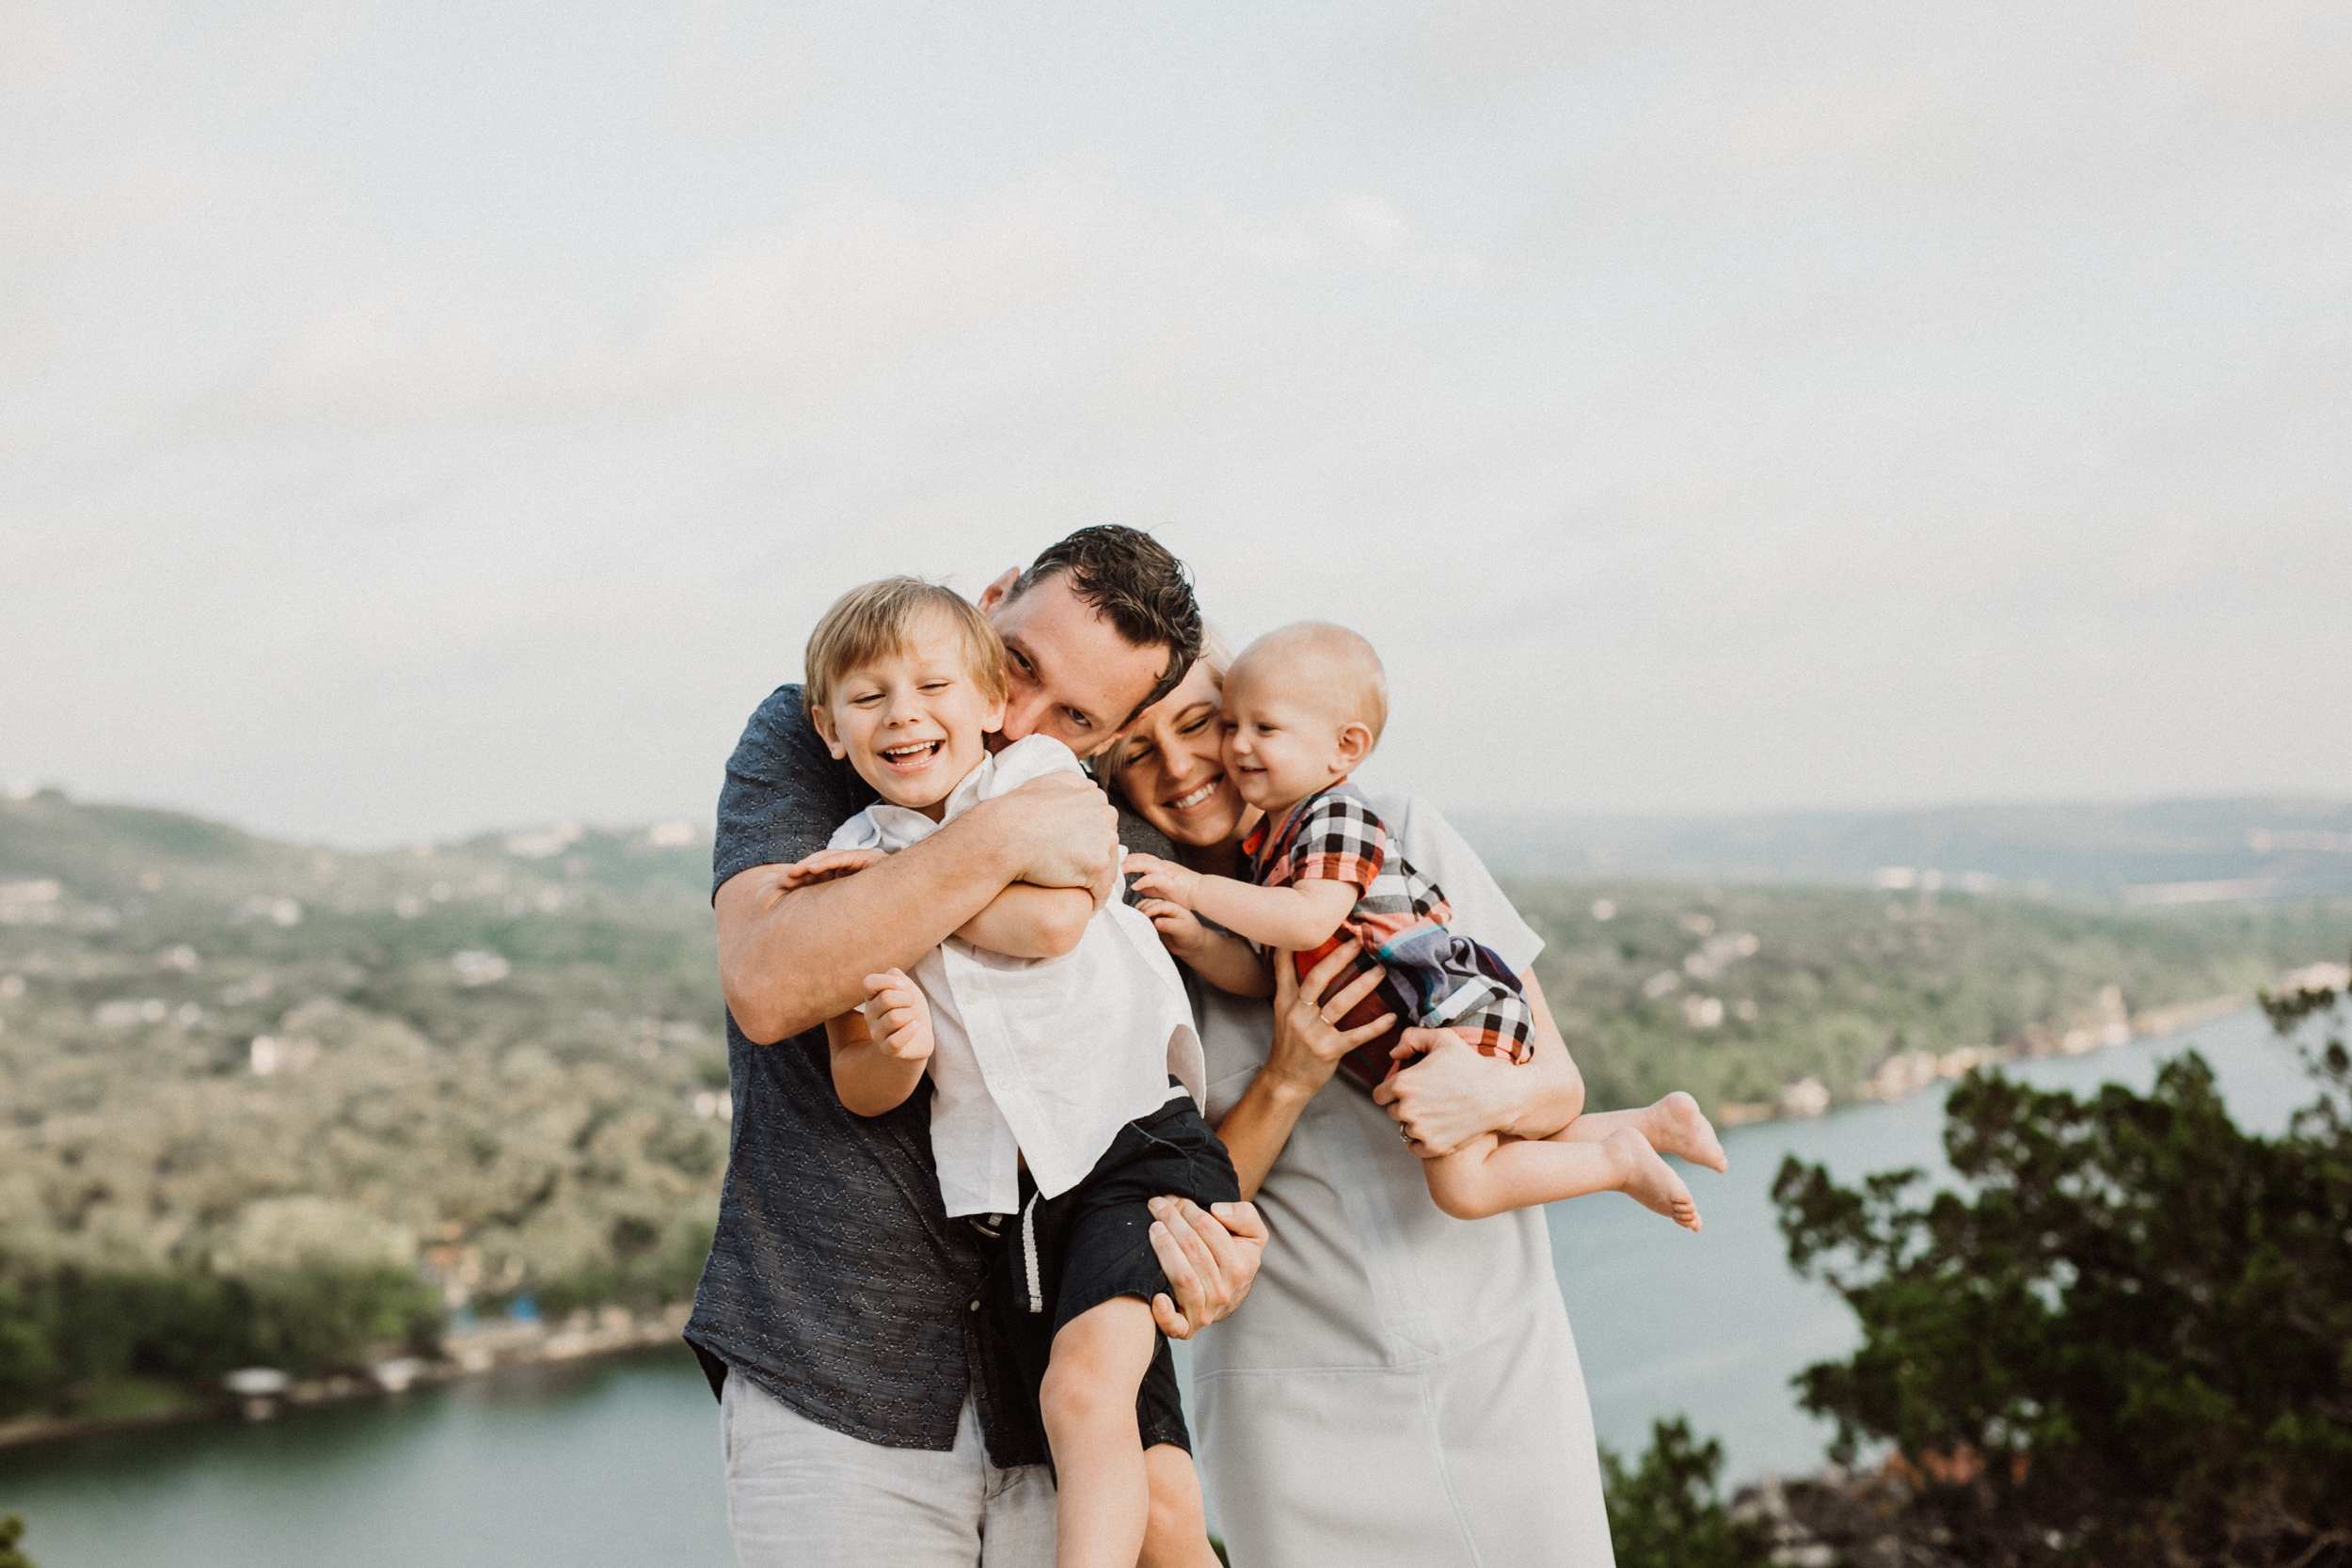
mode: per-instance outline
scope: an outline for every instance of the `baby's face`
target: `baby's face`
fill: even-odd
[[[921,811],[937,819],[951,790],[985,757],[985,735],[1002,726],[1004,704],[991,700],[972,679],[962,641],[944,617],[932,617],[906,648],[853,670],[837,683],[820,728],[835,758],[847,756],[855,769],[887,802]]]
[[[1283,681],[1262,674],[1255,667],[1237,667],[1228,677],[1223,696],[1223,756],[1230,778],[1245,801],[1264,810],[1286,807],[1337,781],[1347,770],[1338,755],[1342,720],[1307,693],[1285,690]]]

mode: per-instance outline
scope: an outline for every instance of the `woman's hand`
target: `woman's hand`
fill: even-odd
[[[1374,1090],[1374,1097],[1401,1127],[1412,1153],[1426,1159],[1454,1153],[1482,1133],[1511,1125],[1534,1079],[1514,1078],[1532,1069],[1479,1052],[1452,1029],[1404,1030],[1395,1053],[1401,1058],[1418,1056],[1419,1060],[1397,1070]]]
[[[1196,909],[1202,875],[1185,866],[1145,854],[1136,853],[1125,857],[1121,868],[1130,875],[1130,889],[1137,895],[1157,898],[1187,910]]]
[[[1353,1030],[1341,1031],[1334,1022],[1378,986],[1386,972],[1375,968],[1326,999],[1323,994],[1359,948],[1350,942],[1325,958],[1301,981],[1293,952],[1274,952],[1275,993],[1273,1030],[1267,1059],[1241,1098],[1225,1115],[1217,1130],[1231,1155],[1244,1197],[1254,1197],[1305,1108],[1327,1084],[1343,1055],[1377,1037],[1394,1022],[1392,1014]]]
[[[1333,950],[1300,980],[1294,953],[1277,950],[1272,956],[1275,981],[1274,1031],[1264,1071],[1311,1095],[1327,1083],[1346,1053],[1376,1038],[1396,1022],[1392,1012],[1369,1023],[1343,1033],[1335,1023],[1382,982],[1386,971],[1376,966],[1327,999],[1323,993],[1360,950],[1360,943],[1351,941]]]

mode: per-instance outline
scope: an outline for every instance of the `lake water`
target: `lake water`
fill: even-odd
[[[381,1401],[289,1413],[271,1422],[185,1425],[0,1452],[0,1509],[27,1514],[26,1552],[43,1568],[529,1568],[603,1561],[721,1568],[732,1563],[717,1456],[715,1407],[691,1358],[681,1350],[597,1364],[520,1369]],[[1846,1353],[1857,1336],[1841,1302],[1789,1274],[1767,1194],[1784,1153],[1828,1164],[1842,1180],[1908,1164],[1941,1171],[1941,1089],[1892,1105],[1857,1107],[1817,1121],[1762,1124],[1727,1134],[1731,1174],[1691,1173],[1707,1226],[1695,1238],[1614,1196],[1554,1206],[1548,1216],[1602,1440],[1629,1454],[1645,1447],[1652,1418],[1681,1413],[1726,1444],[1733,1476],[1814,1469],[1829,1433],[1793,1407],[1788,1380],[1803,1365]],[[2295,1055],[2249,1011],[2185,1033],[2076,1058],[2018,1064],[2017,1075],[2041,1085],[2082,1089],[2106,1080],[2145,1088],[2160,1060],[2191,1044],[2205,1052],[2242,1126],[2275,1132],[2312,1092]]]
[[[1848,1354],[1860,1338],[1850,1310],[1825,1287],[1792,1275],[1768,1193],[1785,1154],[1823,1164],[1848,1184],[1871,1172],[1915,1166],[1948,1178],[1941,1142],[1946,1085],[1891,1104],[1856,1106],[1816,1120],[1763,1123],[1724,1134],[1730,1174],[1686,1171],[1706,1226],[1692,1237],[1625,1201],[1605,1196],[1555,1205],[1548,1212],[1562,1287],[1575,1329],[1601,1440],[1629,1456],[1647,1447],[1652,1418],[1684,1412],[1697,1433],[1723,1439],[1731,1477],[1817,1469],[1834,1428],[1796,1408],[1788,1379],[1806,1364]],[[2165,1039],[2138,1041],[2082,1056],[2010,1063],[2010,1075],[2040,1087],[2085,1092],[2106,1081],[2146,1091],[2160,1063],[2193,1046],[2212,1064],[2234,1121],[2251,1131],[2275,1134],[2316,1092],[2294,1048],[2274,1037],[2261,1012],[2249,1008]]]

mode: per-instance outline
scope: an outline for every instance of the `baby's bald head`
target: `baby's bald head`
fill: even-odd
[[[1371,643],[1359,634],[1332,623],[1306,621],[1281,627],[1252,641],[1233,661],[1226,678],[1229,685],[1265,680],[1295,702],[1328,714],[1336,729],[1354,722],[1366,726],[1375,746],[1385,727],[1388,703],[1384,668]]]

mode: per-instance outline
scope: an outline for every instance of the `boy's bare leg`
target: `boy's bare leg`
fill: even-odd
[[[1136,1410],[1137,1393],[1155,1349],[1155,1325],[1147,1303],[1134,1296],[1120,1296],[1083,1311],[1057,1333],[1039,1398],[1057,1475],[1057,1568],[1135,1568],[1143,1547],[1151,1499]]]
[[[1430,1193],[1441,1210],[1456,1218],[1474,1219],[1514,1209],[1606,1191],[1619,1191],[1689,1229],[1699,1230],[1701,1220],[1686,1184],[1632,1127],[1620,1126],[1597,1141],[1569,1137],[1565,1132],[1544,1140],[1503,1139],[1489,1133],[1454,1154],[1423,1162]]]
[[[1728,1164],[1716,1132],[1690,1093],[1676,1090],[1650,1106],[1633,1110],[1585,1113],[1550,1137],[1555,1141],[1599,1143],[1627,1127],[1641,1134],[1656,1152],[1672,1154],[1722,1174]]]
[[[1173,1444],[1158,1444],[1145,1451],[1144,1458],[1150,1493],[1149,1522],[1137,1568],[1217,1568],[1217,1560],[1208,1542],[1199,1478],[1191,1454]]]

